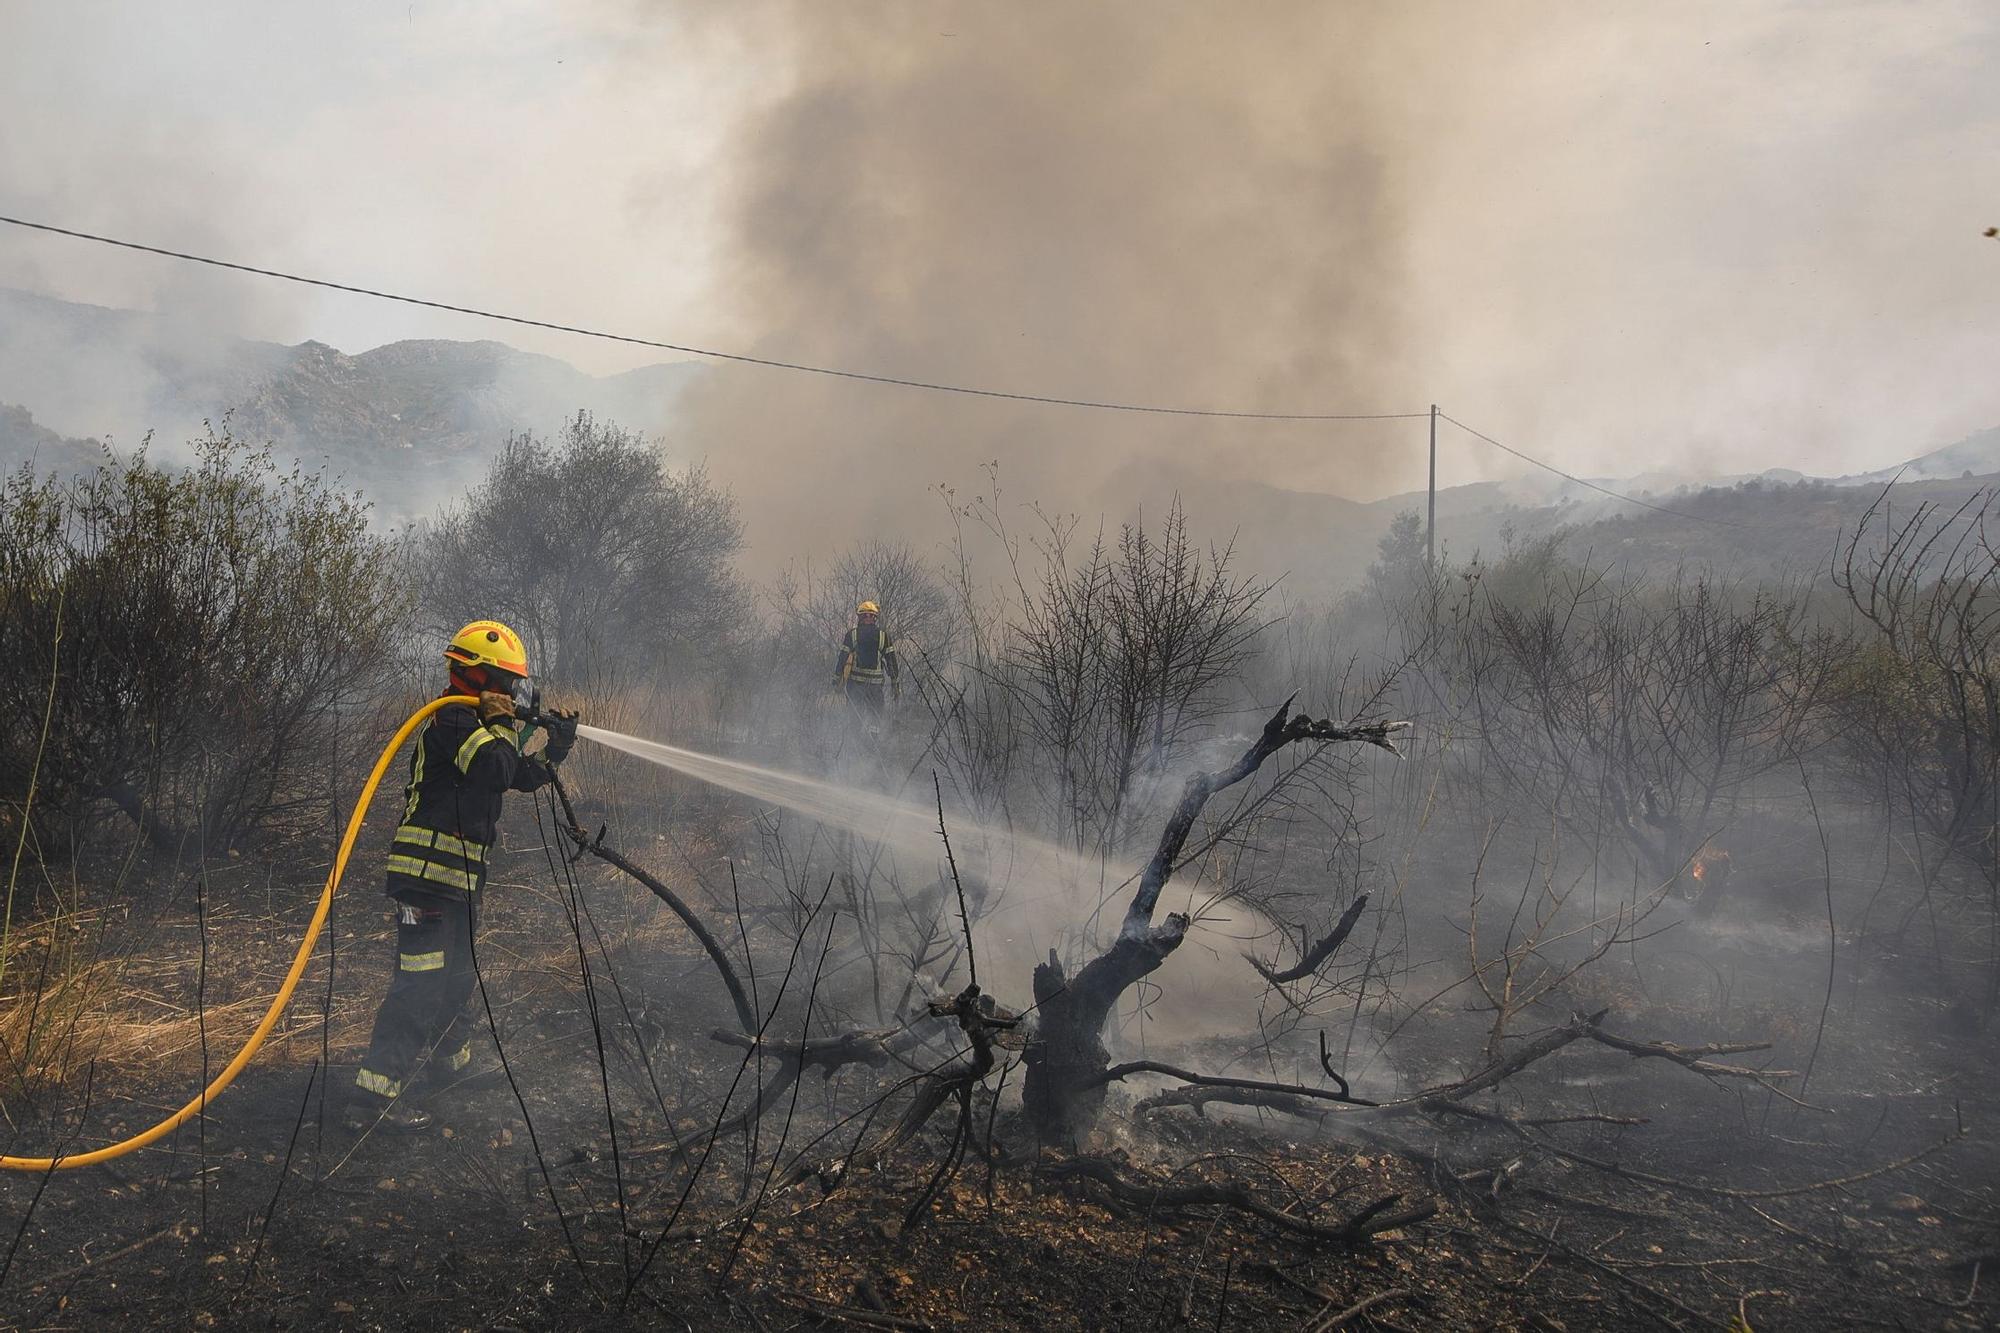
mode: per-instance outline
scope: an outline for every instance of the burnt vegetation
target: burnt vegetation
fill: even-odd
[[[549,792],[512,798],[478,949],[481,1001],[503,1061],[481,1084],[437,1093],[440,1127],[421,1140],[341,1133],[336,1110],[383,982],[378,847],[395,795],[382,796],[308,980],[257,1065],[175,1137],[102,1169],[7,1174],[0,1310],[24,1328],[148,1321],[196,1326],[1225,1327],[1281,1319],[1305,1328],[1987,1326],[1999,1211],[1988,1117],[2000,980],[2000,563],[1984,494],[1955,510],[1869,508],[1822,569],[1752,587],[1701,568],[1610,564],[1561,539],[1430,564],[1415,524],[1399,522],[1355,591],[1331,607],[1298,607],[1173,511],[1115,527],[980,495],[939,494],[957,541],[927,552],[885,536],[746,587],[731,497],[616,425],[577,417],[553,439],[518,436],[462,502],[391,541],[354,497],[214,435],[181,467],[138,458],[74,476],[13,475],[0,510],[0,831],[10,866],[0,967],[0,1097],[10,1154],[78,1152],[145,1126],[241,1045],[295,943],[360,775],[394,725],[433,690],[438,632],[476,612],[520,627],[548,694],[596,725],[822,781],[885,822],[787,808],[584,744]],[[834,644],[860,596],[878,600],[904,660],[903,698],[880,727],[827,695]],[[887,829],[888,810],[923,815],[922,836]]]

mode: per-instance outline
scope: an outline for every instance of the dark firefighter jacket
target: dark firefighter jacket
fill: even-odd
[[[520,755],[516,730],[510,725],[481,726],[474,708],[457,704],[439,711],[425,726],[414,749],[402,818],[390,850],[386,891],[394,898],[427,897],[462,898],[477,892],[483,882],[505,791],[533,791],[550,782],[553,770],[539,757]]]
[[[886,680],[895,680],[899,674],[899,665],[895,644],[879,625],[854,627],[848,630],[842,640],[835,668],[836,679],[846,683],[881,685]]]

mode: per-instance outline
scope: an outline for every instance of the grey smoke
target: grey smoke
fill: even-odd
[[[1248,7],[1152,5],[438,5],[307,12],[248,5],[15,7],[0,45],[0,196],[10,211],[391,287],[772,356],[1065,395],[1293,409],[1418,409],[1435,398],[1480,428],[1595,476],[1678,462],[1724,470],[1862,471],[1993,425],[2000,415],[1989,359],[2000,329],[1986,164],[2000,112],[1986,90],[2000,50],[2000,11],[1966,0],[1481,6],[1278,3]],[[1014,495],[1092,511],[1152,486],[1196,491],[1210,475],[1369,498],[1422,482],[1422,434],[1403,426],[1281,427],[1058,412],[728,369],[675,428],[672,447],[740,487],[756,558],[765,564],[937,512],[926,485],[969,487],[995,458]],[[405,337],[493,338],[485,325],[10,234],[0,237],[0,286],[162,312],[218,332],[290,344],[314,338],[352,352]],[[511,330],[507,341],[608,374],[657,357]],[[1505,475],[1520,465],[1446,431],[1446,481]],[[135,388],[101,385],[122,418]],[[130,439],[152,421],[92,425]]]

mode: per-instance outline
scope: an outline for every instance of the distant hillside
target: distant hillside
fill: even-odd
[[[1983,476],[2000,472],[2000,427],[1978,432],[1952,444],[1908,460],[1892,467],[1840,479],[1843,484],[1880,485],[1898,477],[1905,481],[1961,479],[1968,475]]]
[[[405,341],[350,355],[313,340],[292,347],[222,336],[160,316],[105,309],[0,289],[0,401],[26,404],[54,434],[112,434],[123,447],[152,430],[166,449],[227,417],[232,433],[312,463],[324,462],[365,490],[390,520],[411,517],[482,477],[487,460],[513,430],[553,431],[579,408],[646,432],[668,424],[675,397],[700,368],[692,363],[657,365],[610,377],[591,377],[554,358],[524,353],[498,342]]]
[[[1162,512],[1177,495],[1189,511],[1192,530],[1210,542],[1232,541],[1237,567],[1267,577],[1282,577],[1285,594],[1296,601],[1318,602],[1354,586],[1377,555],[1377,545],[1397,513],[1425,514],[1426,494],[1417,491],[1364,503],[1321,493],[1293,491],[1237,479],[1214,479],[1189,471],[1134,464],[1115,475],[1093,499],[1107,515],[1122,521]],[[1630,512],[1647,513],[1585,487],[1552,478],[1518,482],[1483,482],[1440,489],[1437,511],[1439,552],[1455,563],[1480,555],[1495,556],[1510,544],[1561,532],[1590,533]],[[1787,489],[1789,483],[1754,480],[1735,488],[1694,488],[1658,495],[1658,503],[1699,513],[1714,505],[1737,505],[1738,497]]]
[[[95,467],[104,455],[102,445],[98,441],[66,437],[36,422],[27,408],[0,402],[0,469],[10,473],[24,462],[31,462],[38,471],[64,473]]]
[[[1680,566],[1701,567],[1749,581],[1784,576],[1824,578],[1838,546],[1882,494],[1882,488],[1811,480],[1791,485],[1748,484],[1675,498],[1674,507],[1698,518],[1642,510],[1574,528],[1565,535],[1565,546],[1574,554],[1617,562],[1635,569],[1665,574]],[[1926,501],[1953,510],[1976,491],[2000,488],[2000,472],[1990,475],[1897,483],[1890,498],[1889,517],[1905,516]]]
[[[1448,490],[1439,494],[1439,544],[1454,564],[1501,555],[1509,545],[1557,534],[1569,556],[1667,578],[1680,568],[1705,570],[1745,581],[1824,577],[1836,546],[1881,494],[1881,486],[1846,485],[1820,479],[1769,481],[1759,479],[1656,497],[1671,513],[1634,507],[1594,494],[1590,503],[1472,509]],[[1159,513],[1177,493],[1189,510],[1192,530],[1211,542],[1234,538],[1238,569],[1268,577],[1283,576],[1287,598],[1311,604],[1353,587],[1377,554],[1377,545],[1397,512],[1424,513],[1422,493],[1363,504],[1331,496],[1280,490],[1246,482],[1215,482],[1135,467],[1116,480],[1101,498],[1110,516],[1129,521],[1143,505],[1148,516]],[[2000,487],[2000,470],[1991,475],[1898,483],[1892,498],[1896,514],[1925,501],[1953,508],[1978,489]]]
[[[404,341],[352,355],[312,340],[292,347],[228,337],[159,315],[105,309],[0,289],[0,402],[23,406],[0,409],[0,465],[33,456],[44,467],[91,466],[102,454],[89,437],[110,436],[122,452],[153,429],[157,457],[226,416],[235,435],[331,470],[366,492],[389,523],[414,518],[476,483],[510,431],[550,432],[580,408],[648,433],[668,429],[680,394],[701,369],[696,363],[659,364],[603,379],[497,342]],[[1700,517],[1693,519],[1641,509],[1547,472],[1446,488],[1437,495],[1439,543],[1455,562],[1558,531],[1570,547],[1654,570],[1698,560],[1748,578],[1823,569],[1833,542],[1899,470],[1909,497],[1961,498],[1979,480],[2000,472],[2000,428],[1873,473],[1818,483],[1786,471],[1717,478],[1663,470],[1597,484]],[[1116,522],[1161,514],[1178,495],[1202,540],[1234,542],[1237,569],[1283,580],[1286,599],[1311,603],[1337,595],[1360,579],[1395,514],[1426,508],[1421,491],[1369,502],[1180,470],[1149,459],[1129,466],[1074,506]]]

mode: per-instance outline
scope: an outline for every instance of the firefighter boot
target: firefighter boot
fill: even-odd
[[[442,1050],[434,1052],[414,1080],[416,1088],[428,1097],[440,1094],[474,1092],[496,1087],[504,1081],[501,1065],[469,1038],[463,1045],[448,1053]]]
[[[384,1099],[373,1096],[355,1096],[349,1100],[344,1118],[345,1127],[358,1135],[377,1128],[394,1133],[417,1133],[429,1129],[435,1121],[433,1115],[406,1096]]]

